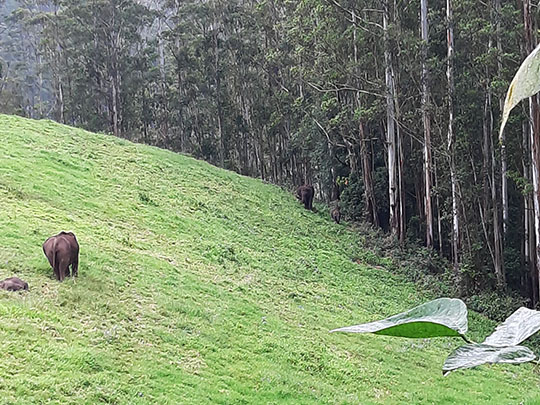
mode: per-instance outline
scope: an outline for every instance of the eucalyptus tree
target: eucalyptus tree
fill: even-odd
[[[509,215],[508,196],[507,165],[506,142],[506,138],[504,133],[500,140],[501,150],[501,189],[502,211],[503,236],[506,237],[508,228]],[[495,31],[495,37],[497,53],[497,74],[500,79],[503,73],[503,59],[502,32],[502,13],[501,0],[493,0],[494,4],[493,5],[492,19],[494,19]],[[499,108],[502,112],[504,102],[502,96],[499,99]]]
[[[534,94],[529,99],[529,119],[530,127],[528,131],[530,152],[532,181],[533,187],[533,194],[532,200],[533,204],[534,220],[530,225],[534,227],[535,244],[534,250],[531,254],[530,260],[534,263],[533,267],[537,276],[532,279],[540,280],[539,272],[540,272],[540,194],[540,113],[538,95]],[[532,52],[536,43],[536,26],[532,16],[530,0],[523,0],[523,9],[525,48],[528,55]],[[534,289],[540,292],[540,286]],[[501,127],[501,133],[503,132]]]
[[[522,159],[523,171],[523,176],[526,181],[532,184],[532,190],[524,194],[524,226],[523,241],[524,261],[529,270],[532,283],[531,293],[531,297],[533,305],[538,303],[540,295],[540,288],[539,284],[540,280],[538,266],[539,262],[538,245],[540,230],[539,232],[538,205],[538,161],[535,151],[538,147],[538,96],[529,97],[529,106],[527,116],[528,119],[523,123],[523,155]],[[521,3],[523,23],[522,58],[526,56],[533,50],[536,39],[534,33],[534,22],[531,11],[531,3],[527,0],[523,0]],[[501,130],[501,142],[505,141],[504,131]]]
[[[429,39],[428,6],[428,0],[421,0],[421,26],[422,48],[422,115],[424,130],[424,158],[425,210],[426,232],[426,246],[432,249],[434,240],[433,231],[433,217],[431,193],[432,175],[431,137],[431,126],[429,114],[429,77],[427,63]]]
[[[489,138],[489,144],[491,169],[490,184],[492,205],[493,225],[494,268],[498,287],[503,289],[506,285],[506,279],[504,270],[503,247],[503,239],[501,236],[501,228],[505,228],[505,223],[504,216],[507,215],[507,208],[503,210],[503,224],[501,225],[497,193],[496,178],[497,180],[495,149],[493,141],[494,131],[494,122],[492,106],[492,91],[490,85],[486,91],[486,109],[488,109],[488,123],[486,126],[486,134]],[[492,29],[498,25],[494,20],[496,15],[500,10],[500,5],[493,4],[489,4],[491,24],[492,31],[488,41],[488,52],[491,52],[493,47],[493,39],[494,35],[498,47],[501,48],[500,40],[497,40],[497,29]],[[503,207],[506,203],[507,199],[505,195],[506,192],[503,187],[502,193]],[[503,186],[506,182],[505,177],[504,158],[503,161]],[[500,72],[500,63],[497,63],[497,67]],[[492,74],[488,72],[488,78]],[[503,105],[499,103],[499,108]]]
[[[358,138],[359,148],[354,147],[354,142],[350,141],[348,137],[344,137],[344,142],[347,146],[349,165],[352,173],[359,171],[357,162],[356,149],[358,149],[360,154],[362,175],[364,186],[364,204],[365,202],[364,214],[366,219],[375,226],[379,226],[379,222],[377,210],[377,203],[373,184],[371,158],[368,148],[366,129],[363,117],[360,114],[363,108],[361,87],[361,83],[359,79],[361,74],[360,70],[359,31],[357,13],[354,9],[351,12],[351,20],[353,36],[354,72],[357,78],[356,83],[357,88],[356,93],[356,106],[358,113]]]
[[[141,30],[151,22],[151,14],[145,6],[134,2],[115,0],[94,0],[88,1],[66,0],[58,3],[44,15],[46,26],[43,32],[45,49],[56,84],[54,88],[59,109],[59,115],[72,124],[85,126],[95,130],[110,130],[119,137],[127,123],[123,117],[126,106],[132,102],[134,95],[138,90],[132,86],[125,86],[130,82],[129,76],[134,73],[134,62],[144,51]]]
[[[383,5],[382,22],[384,33],[384,60],[385,72],[386,94],[386,115],[387,147],[388,181],[388,186],[390,213],[389,223],[392,234],[401,238],[399,226],[399,209],[398,205],[399,201],[399,187],[397,170],[398,162],[398,143],[396,131],[395,93],[394,78],[394,68],[391,50],[389,27],[391,16],[391,5],[389,0],[384,0]]]
[[[454,112],[454,98],[455,94],[454,75],[454,26],[452,0],[446,0],[447,32],[447,69],[448,91],[448,119],[447,146],[449,159],[452,207],[451,211],[452,219],[452,257],[454,269],[457,275],[459,271],[461,248],[461,233],[459,217],[459,200],[455,156]]]

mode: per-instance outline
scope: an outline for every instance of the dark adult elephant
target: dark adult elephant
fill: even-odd
[[[314,190],[313,186],[309,185],[303,185],[299,187],[298,188],[296,192],[296,196],[304,205],[305,209],[312,210],[313,210],[313,206],[312,206],[314,194]]]
[[[71,275],[77,276],[78,270],[79,245],[75,235],[71,232],[65,232],[63,231],[58,234],[47,239],[43,245],[43,250],[53,269],[56,280],[63,281],[65,277],[70,275],[70,271],[69,267],[71,264]]]

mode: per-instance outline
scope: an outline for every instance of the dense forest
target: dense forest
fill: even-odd
[[[421,0],[410,1],[388,0],[140,0],[9,0],[2,3],[0,13],[0,112],[56,121],[186,153],[240,173],[289,187],[311,182],[320,200],[339,200],[343,213],[353,220],[366,221],[394,236],[401,243],[418,243],[441,253],[453,263],[454,280],[465,295],[484,290],[520,293],[532,307],[538,303],[540,209],[534,186],[540,129],[538,103],[535,97],[514,111],[503,139],[497,137],[505,91],[519,64],[537,43],[538,8],[531,1]]]

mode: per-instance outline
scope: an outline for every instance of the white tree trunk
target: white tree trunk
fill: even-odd
[[[491,194],[491,198],[493,233],[493,262],[498,288],[504,288],[506,284],[503,255],[503,241],[501,235],[501,222],[500,217],[499,202],[497,198],[496,171],[496,164],[495,149],[493,141],[493,132],[494,124],[492,98],[492,92],[489,84],[486,88],[486,94],[484,114],[484,126],[485,154],[484,163],[486,170],[486,177],[490,180],[488,181]],[[490,18],[492,26],[497,27],[496,19],[497,19],[495,7],[489,4]],[[488,49],[491,53],[493,49],[493,36],[490,35],[488,43]],[[491,80],[491,73],[486,66],[486,76]],[[487,175],[487,169],[488,161],[490,168],[490,176]],[[488,205],[486,200],[486,207]]]
[[[538,100],[538,96],[534,96],[529,99],[529,115],[531,125],[529,133],[530,139],[529,143],[531,155],[531,166],[533,189],[533,196],[532,196],[534,212],[534,228],[535,242],[534,252],[531,252],[531,260],[534,260],[534,264],[536,280],[532,281],[537,283],[536,290],[540,291],[540,268],[538,267],[540,263],[540,188],[539,184],[540,170],[540,121]],[[531,4],[530,0],[523,0],[523,7],[526,53],[529,54],[536,45],[534,32],[533,19],[531,15]]]
[[[504,131],[501,138],[501,192],[503,219],[503,243],[507,233],[508,219],[508,191],[507,174],[506,141],[506,136]],[[497,58],[497,70],[499,77],[501,77],[503,68],[502,59],[501,19],[501,0],[495,0],[495,20],[496,18],[495,27],[496,36]],[[503,111],[504,99],[504,95],[499,98],[499,107],[501,112]]]
[[[500,288],[504,288],[506,284],[504,269],[503,254],[503,246],[500,231],[500,215],[497,201],[495,176],[496,170],[495,152],[493,142],[493,119],[491,101],[491,94],[488,88],[487,101],[487,108],[489,116],[489,133],[488,131],[490,146],[489,144],[491,155],[490,154],[491,168],[490,184],[491,192],[492,207],[494,250],[494,266],[497,283]]]
[[[392,63],[392,58],[390,48],[388,30],[388,25],[390,17],[390,7],[389,0],[384,0],[383,20],[384,42],[385,72],[386,91],[387,113],[387,147],[389,186],[389,205],[390,215],[389,224],[392,235],[398,236],[399,228],[397,198],[397,174],[396,151],[397,147],[396,143],[395,122],[394,87],[394,75]]]
[[[530,107],[529,111],[531,120],[530,138],[532,169],[533,195],[534,217],[534,226],[536,243],[534,255],[537,270],[538,272],[538,265],[540,262],[540,188],[539,184],[540,172],[540,152],[538,120],[538,103],[535,96],[530,99]]]
[[[429,86],[428,79],[429,77],[427,64],[428,48],[429,41],[428,22],[427,12],[428,8],[427,0],[421,0],[421,27],[422,49],[422,112],[424,131],[424,146],[423,150],[424,164],[425,205],[424,203],[426,223],[426,246],[432,249],[434,240],[433,233],[433,218],[431,194],[432,175],[432,171],[431,167],[432,163],[431,148],[431,135],[429,109]]]
[[[449,156],[449,160],[451,183],[452,209],[452,253],[454,269],[457,275],[459,270],[460,258],[460,241],[461,239],[458,207],[459,207],[455,161],[455,138],[453,130],[454,120],[454,113],[453,108],[454,100],[454,85],[453,66],[454,52],[453,21],[452,4],[451,0],[447,0],[446,4],[447,20],[447,69],[448,91],[448,105],[449,115],[448,124],[447,147]]]

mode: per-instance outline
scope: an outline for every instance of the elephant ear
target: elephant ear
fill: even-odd
[[[460,299],[440,298],[418,306],[410,310],[379,321],[336,329],[330,332],[373,333],[377,334],[413,338],[423,338],[445,336],[462,336],[468,330],[467,311],[465,304]]]

